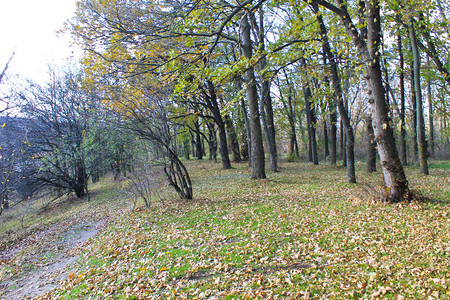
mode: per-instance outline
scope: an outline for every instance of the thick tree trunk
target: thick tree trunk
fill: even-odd
[[[402,46],[401,32],[398,35],[398,48],[400,63],[400,72],[399,76],[400,82],[400,136],[400,158],[403,165],[406,166],[407,164],[407,156],[406,137],[406,133],[405,110],[405,94],[404,71],[404,58]]]
[[[366,133],[367,153],[366,172],[369,173],[376,172],[376,156],[377,152],[375,138],[373,129],[372,124],[372,120],[370,116],[369,115],[366,119]]]
[[[256,81],[253,67],[249,67],[246,72],[246,80],[247,84],[246,95],[249,108],[249,116],[251,132],[251,179],[259,179],[266,178],[265,169],[265,161],[263,144],[262,139],[262,133],[259,113],[258,104],[258,96],[256,86]],[[241,20],[241,29],[242,47],[244,58],[251,59],[252,55],[252,47],[250,35],[250,25],[248,21],[248,16],[244,15]]]
[[[425,137],[425,128],[423,110],[423,104],[420,81],[420,59],[416,37],[415,32],[413,21],[411,20],[409,28],[410,33],[411,45],[413,51],[414,67],[414,84],[416,100],[417,118],[417,137],[419,158],[420,170],[421,173],[427,175],[429,174],[427,160],[427,143]]]
[[[269,156],[270,166],[272,171],[277,172],[278,170],[278,162],[276,145],[275,134],[275,127],[274,123],[273,114],[272,101],[270,95],[270,86],[268,80],[263,80],[261,87],[261,118],[265,134],[266,140],[267,148],[269,152]]]
[[[408,183],[396,148],[394,136],[389,117],[389,109],[386,102],[385,93],[381,74],[379,46],[381,42],[380,9],[379,1],[375,0],[366,2],[367,10],[366,19],[368,36],[367,37],[367,43],[361,36],[358,30],[354,25],[345,5],[343,0],[336,0],[338,6],[332,7],[327,2],[316,0],[314,2],[325,6],[339,16],[353,42],[361,59],[366,63],[364,67],[366,72],[367,80],[369,91],[369,99],[372,117],[375,138],[377,145],[384,177],[385,186],[389,192],[390,201],[394,202],[401,201],[408,191]]]
[[[390,201],[395,202],[400,201],[408,191],[408,184],[404,170],[399,158],[395,142],[394,135],[389,116],[389,109],[386,102],[384,89],[381,75],[379,45],[381,44],[380,9],[378,1],[368,4],[368,43],[371,47],[366,56],[368,63],[365,67],[368,78],[369,88],[369,93],[373,96],[373,100],[370,104],[372,111],[372,117],[375,139],[377,142],[381,165],[383,171],[385,186],[389,189],[390,197]]]

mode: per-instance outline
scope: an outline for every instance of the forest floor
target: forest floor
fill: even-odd
[[[347,299],[351,298],[382,299],[450,299],[450,162],[431,162],[430,176],[419,175],[417,168],[407,167],[407,173],[411,188],[424,196],[422,200],[392,205],[379,201],[381,173],[365,174],[362,165],[358,165],[358,185],[345,182],[345,169],[328,165],[314,166],[304,163],[281,163],[281,172],[268,174],[267,180],[249,180],[247,164],[234,164],[234,170],[221,170],[220,165],[204,161],[191,161],[186,164],[193,178],[194,201],[181,201],[169,190],[162,192],[163,198],[156,197],[148,210],[142,203],[132,212],[133,203],[117,184],[108,178],[93,186],[91,202],[68,199],[52,206],[44,212],[32,214],[22,222],[13,220],[0,221],[0,299],[38,298],[43,299],[263,299]]]
[[[61,198],[59,202],[52,203],[46,210],[41,209],[46,202],[34,203],[29,207],[16,207],[6,211],[0,222],[0,299],[32,299],[42,295],[56,288],[59,282],[63,281],[73,276],[72,270],[76,265],[82,251],[95,235],[100,232],[121,212],[131,208],[130,204],[123,200],[123,194],[109,178],[96,185],[92,194],[93,201],[88,203],[86,199],[77,199],[72,196]]]

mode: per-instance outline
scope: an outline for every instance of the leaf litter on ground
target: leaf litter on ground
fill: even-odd
[[[408,169],[408,174],[414,189],[424,191],[433,201],[391,205],[376,201],[372,195],[364,191],[363,186],[376,186],[381,178],[379,173],[368,175],[359,170],[360,185],[347,184],[341,170],[327,166],[313,166],[302,163],[284,163],[280,173],[270,173],[267,180],[249,180],[245,164],[237,164],[233,170],[221,170],[218,165],[205,162],[187,162],[193,177],[196,199],[192,201],[180,201],[168,190],[164,202],[153,203],[149,210],[140,207],[133,212],[124,214],[111,221],[110,225],[85,247],[76,269],[58,288],[44,295],[40,299],[73,299],[77,298],[108,299],[341,299],[379,298],[404,299],[418,298],[441,299],[450,298],[449,258],[450,252],[449,177],[439,169],[432,169],[430,177],[421,176],[415,169]]]

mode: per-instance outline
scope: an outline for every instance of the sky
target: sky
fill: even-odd
[[[68,34],[58,36],[57,31],[62,28],[63,24],[67,19],[71,18],[75,10],[75,4],[76,0],[0,0],[0,69],[2,70],[8,60],[15,51],[15,54],[9,66],[7,74],[10,75],[16,74],[25,79],[25,78],[40,83],[44,83],[48,78],[48,74],[49,66],[57,66],[66,64],[69,58],[75,56],[79,55],[80,51],[70,45],[70,37]]]

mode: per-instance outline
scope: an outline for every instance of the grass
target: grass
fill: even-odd
[[[302,298],[325,299],[379,298],[396,299],[426,298],[445,299],[450,297],[450,261],[449,173],[445,162],[434,164],[429,176],[420,175],[416,168],[406,168],[411,187],[428,197],[430,201],[391,205],[374,201],[372,191],[379,188],[381,173],[365,174],[362,165],[357,167],[358,184],[346,184],[345,170],[324,165],[318,166],[302,163],[283,163],[280,173],[269,173],[266,180],[249,180],[247,164],[236,164],[233,170],[221,170],[219,165],[208,162],[191,161],[186,164],[192,176],[195,200],[182,202],[168,189],[164,201],[153,203],[150,209],[139,208],[134,212],[123,214],[114,220],[110,226],[88,245],[78,264],[76,276],[72,276],[58,289],[46,295],[47,298],[70,299],[140,299],[144,298],[157,299],[294,299]],[[97,195],[105,205],[110,186],[106,185]]]

